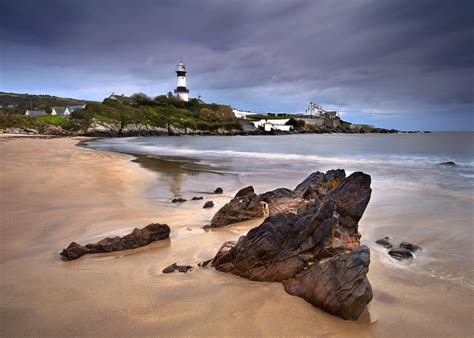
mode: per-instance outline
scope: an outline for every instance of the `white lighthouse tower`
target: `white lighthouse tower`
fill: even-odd
[[[174,90],[176,97],[183,101],[188,101],[189,99],[189,91],[186,86],[186,69],[184,63],[180,62],[177,66],[177,71],[176,69],[177,77],[177,88]]]

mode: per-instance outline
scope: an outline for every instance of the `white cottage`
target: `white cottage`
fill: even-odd
[[[86,104],[82,104],[84,105],[71,105],[67,106],[65,110],[63,115],[68,116],[73,112],[76,110],[85,108],[86,106]]]

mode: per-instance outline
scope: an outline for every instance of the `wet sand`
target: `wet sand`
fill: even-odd
[[[200,228],[208,223],[216,209],[202,209],[202,204],[208,199],[215,201],[218,208],[236,192],[228,191],[223,196],[205,195],[205,201],[191,201],[176,206],[156,196],[156,186],[166,181],[166,177],[143,168],[128,155],[75,147],[76,139],[0,139],[1,165],[0,197],[1,215],[0,223],[1,239],[0,266],[1,336],[240,336],[244,335],[263,336],[471,336],[474,332],[473,289],[468,287],[435,277],[411,272],[409,266],[402,268],[386,261],[384,251],[369,243],[374,235],[369,224],[390,222],[376,211],[388,201],[373,199],[361,223],[362,238],[371,247],[372,259],[369,276],[374,292],[374,299],[358,321],[346,321],[323,312],[299,298],[287,295],[279,283],[252,282],[242,278],[208,269],[196,269],[189,273],[162,274],[161,269],[174,262],[194,265],[212,257],[224,241],[236,239],[259,222],[251,222],[204,233]],[[107,254],[87,255],[76,261],[64,262],[59,259],[59,251],[73,241],[83,243],[111,235],[123,235],[136,226],[141,227],[152,222],[168,223],[171,228],[171,238],[139,249]],[[220,182],[203,182],[197,189],[201,189],[204,183],[212,190]]]

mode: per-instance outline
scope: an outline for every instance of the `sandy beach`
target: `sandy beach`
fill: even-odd
[[[388,223],[397,212],[395,207],[392,215],[383,215],[376,211],[394,200],[374,196],[361,222],[362,242],[370,246],[372,259],[369,275],[375,297],[358,321],[345,321],[321,311],[300,298],[288,295],[279,283],[254,282],[209,268],[197,268],[188,273],[161,274],[162,269],[174,262],[193,265],[213,257],[223,242],[236,239],[260,223],[256,221],[207,232],[202,230],[217,209],[232,197],[235,191],[226,191],[222,196],[204,195],[204,201],[190,201],[179,206],[157,200],[152,192],[162,181],[159,173],[145,169],[128,155],[74,146],[80,139],[63,138],[49,139],[1,138],[0,219],[1,243],[0,264],[1,336],[259,336],[392,337],[397,336],[450,337],[469,337],[474,333],[474,291],[470,287],[428,275],[410,273],[410,265],[402,269],[387,262],[386,254],[374,244],[370,225]],[[62,262],[58,253],[72,241],[84,243],[112,235],[124,235],[136,227],[142,227],[152,222],[165,223],[171,227],[171,238],[138,249],[107,254],[87,255],[76,261]],[[202,209],[202,204],[211,199],[218,205],[213,209]],[[224,182],[207,182],[209,192]],[[426,221],[437,221],[435,216],[426,214]]]

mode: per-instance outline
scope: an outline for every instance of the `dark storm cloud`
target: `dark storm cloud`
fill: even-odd
[[[426,128],[440,129],[449,124],[453,128],[472,129],[473,80],[473,23],[474,6],[472,1],[387,1],[365,0],[343,1],[115,1],[17,1],[3,0],[0,4],[0,29],[2,78],[0,82],[1,90],[39,92],[78,95],[99,99],[112,92],[144,91],[152,95],[168,91],[174,84],[173,70],[177,61],[183,58],[189,69],[189,83],[193,95],[200,93],[210,101],[226,102],[242,108],[264,111],[301,111],[310,100],[344,111],[348,119],[404,128],[424,121]]]

